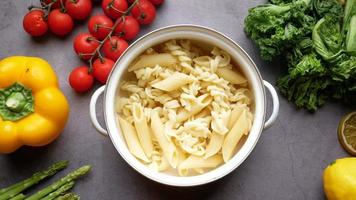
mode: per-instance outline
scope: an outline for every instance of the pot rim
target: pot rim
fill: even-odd
[[[243,163],[249,156],[255,147],[259,139],[264,128],[264,124],[266,117],[266,93],[262,77],[255,63],[242,47],[229,37],[222,33],[213,29],[204,26],[189,24],[178,24],[164,27],[154,30],[144,35],[132,43],[115,63],[114,67],[109,76],[104,94],[103,109],[105,122],[108,132],[109,137],[115,148],[120,155],[125,161],[128,164],[138,172],[144,176],[152,180],[166,185],[183,187],[203,185],[219,179],[230,173]],[[254,130],[256,134],[253,142],[251,142],[250,147],[241,157],[240,159],[236,159],[239,152],[243,149],[250,137],[253,129],[251,129],[249,135],[239,151],[226,163],[224,163],[216,168],[201,175],[182,177],[170,175],[160,172],[156,172],[150,169],[135,158],[128,150],[124,141],[125,148],[123,148],[117,144],[117,132],[121,132],[120,127],[118,127],[116,122],[114,125],[110,124],[117,119],[108,119],[109,113],[108,106],[114,104],[114,102],[110,102],[111,92],[115,88],[115,94],[118,86],[113,83],[112,79],[116,76],[121,76],[128,66],[125,66],[125,68],[122,72],[118,74],[118,65],[128,54],[133,48],[139,49],[138,45],[144,40],[163,31],[173,30],[175,29],[193,29],[203,31],[205,31],[207,35],[211,35],[213,37],[221,37],[232,46],[240,51],[252,68],[258,82],[257,84],[260,86],[262,106],[259,127]],[[254,116],[253,128],[254,128],[256,117]],[[254,102],[257,107],[256,98],[255,97]],[[215,172],[213,176],[211,172]],[[240,68],[244,68],[241,65]],[[114,130],[113,126],[116,126]],[[143,50],[138,54],[142,53]]]

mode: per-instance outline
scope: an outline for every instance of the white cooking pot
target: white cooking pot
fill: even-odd
[[[110,75],[106,86],[101,87],[93,94],[90,104],[90,114],[93,125],[98,131],[104,135],[109,136],[117,151],[127,163],[137,171],[148,178],[163,184],[175,186],[193,186],[208,183],[216,180],[228,174],[239,166],[248,156],[254,148],[263,130],[271,126],[277,117],[279,108],[279,102],[277,94],[275,90],[271,84],[263,80],[255,64],[245,51],[241,47],[228,37],[214,30],[204,27],[192,25],[177,25],[163,28],[153,31],[145,35],[133,43],[123,54],[115,64],[115,66]],[[163,172],[157,172],[147,167],[139,161],[129,152],[119,126],[116,122],[115,101],[119,88],[119,84],[130,63],[148,48],[171,39],[188,39],[201,42],[212,46],[216,46],[224,50],[230,54],[232,58],[239,66],[241,71],[249,81],[249,85],[254,97],[254,118],[253,125],[247,138],[240,150],[226,163],[208,172],[201,175],[186,177],[181,177],[167,174]],[[107,129],[106,131],[98,122],[96,115],[96,104],[98,97],[104,92],[103,110]],[[266,101],[265,85],[272,97],[273,110],[269,119],[265,121],[267,104]]]

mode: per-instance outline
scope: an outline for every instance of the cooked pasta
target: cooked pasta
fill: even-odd
[[[121,82],[116,104],[116,111],[118,115],[118,121],[129,149],[132,154],[150,168],[157,171],[175,171],[178,176],[186,176],[204,173],[230,160],[238,149],[238,144],[250,131],[253,122],[252,105],[252,95],[248,87],[248,81],[234,66],[228,53],[215,47],[209,52],[195,45],[189,40],[172,40],[148,49],[129,66],[128,73],[133,74],[135,78]]]

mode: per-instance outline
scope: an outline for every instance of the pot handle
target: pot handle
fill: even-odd
[[[105,90],[105,85],[97,89],[93,94],[90,101],[90,106],[89,111],[90,109],[90,115],[91,121],[96,130],[100,133],[105,136],[108,136],[108,134],[106,130],[99,124],[96,114],[96,104],[99,97]]]
[[[272,101],[273,107],[272,113],[268,120],[265,122],[264,129],[267,129],[272,126],[272,124],[276,121],[278,114],[280,105],[278,96],[276,91],[274,87],[268,82],[264,80],[263,81],[263,82],[265,86],[268,90],[270,93],[272,97]]]

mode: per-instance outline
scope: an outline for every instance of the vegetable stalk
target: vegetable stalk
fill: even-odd
[[[39,191],[26,199],[27,200],[38,200],[57,190],[63,186],[64,185],[73,181],[86,174],[91,168],[91,166],[87,166],[84,166],[70,173],[66,176],[57,181],[45,188]]]
[[[23,194],[21,193],[12,198],[9,200],[22,200],[26,198],[27,197]]]
[[[28,188],[38,183],[42,180],[55,174],[59,171],[67,167],[68,163],[68,161],[61,161],[54,164],[46,170],[44,171],[33,174],[32,177],[29,178],[21,182],[3,189],[1,189],[0,194],[0,200],[6,200],[16,196],[17,195],[21,193]]]
[[[68,193],[66,194],[61,196],[56,199],[57,200],[79,200],[80,198],[79,196],[72,193]]]
[[[75,183],[76,182],[72,181],[70,182],[65,184],[55,191],[49,194],[45,197],[40,200],[51,200],[55,199],[62,194],[66,192],[72,188],[73,188],[73,187]]]

